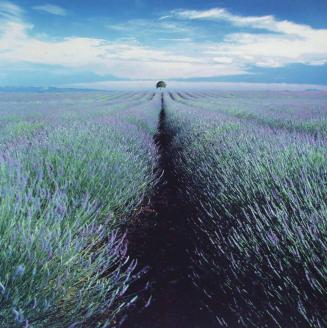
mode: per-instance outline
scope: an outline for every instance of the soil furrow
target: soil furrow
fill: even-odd
[[[166,114],[164,97],[162,93],[162,106],[159,121],[158,132],[154,138],[160,155],[158,171],[162,171],[162,177],[155,194],[143,208],[137,217],[128,234],[130,256],[137,259],[140,268],[147,267],[148,271],[138,283],[131,288],[135,292],[143,289],[148,281],[150,287],[141,294],[141,299],[128,315],[122,325],[123,328],[202,328],[212,327],[212,323],[209,323],[208,312],[202,308],[199,295],[197,290],[188,277],[192,266],[188,254],[193,248],[192,232],[188,224],[188,217],[191,209],[187,207],[181,196],[181,189],[175,176],[172,157],[172,135],[166,127]]]

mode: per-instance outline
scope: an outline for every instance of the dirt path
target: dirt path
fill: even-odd
[[[181,189],[174,175],[171,147],[171,135],[166,128],[166,115],[164,99],[162,94],[162,106],[157,133],[155,139],[160,155],[159,170],[164,172],[155,194],[143,208],[132,228],[128,233],[130,256],[137,259],[140,267],[149,267],[148,271],[141,280],[131,289],[142,290],[148,281],[150,287],[142,294],[140,302],[131,311],[121,327],[125,328],[205,328],[214,327],[212,318],[201,306],[198,292],[188,277],[191,267],[188,252],[192,252],[193,245],[192,240],[192,232],[187,223],[188,213],[192,210],[185,206],[179,190]]]

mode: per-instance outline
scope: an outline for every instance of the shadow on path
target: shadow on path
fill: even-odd
[[[164,99],[163,93],[158,129],[155,140],[160,156],[158,172],[163,172],[162,178],[153,197],[143,207],[129,231],[128,235],[130,256],[137,259],[140,267],[149,267],[148,272],[131,289],[136,291],[142,289],[149,281],[149,288],[141,294],[141,299],[135,307],[131,309],[122,325],[123,328],[204,328],[215,327],[213,319],[209,313],[201,306],[199,293],[188,277],[189,273],[192,268],[188,253],[193,249],[192,232],[187,221],[191,209],[185,205],[181,196],[181,188],[174,174],[171,147],[172,135],[168,130],[166,124],[166,113]]]

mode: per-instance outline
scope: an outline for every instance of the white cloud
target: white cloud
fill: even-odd
[[[21,15],[23,14],[23,10],[20,7],[13,3],[7,1],[4,1],[0,2],[0,21],[3,21],[4,19],[11,20],[16,20],[20,19]]]
[[[167,40],[164,49],[152,46],[147,46],[132,39],[113,41],[98,38],[80,37],[69,37],[54,41],[35,33],[33,25],[25,21],[23,8],[9,2],[0,2],[0,66],[7,67],[21,63],[41,64],[58,66],[70,69],[80,69],[94,72],[100,75],[111,74],[121,77],[143,79],[205,77],[235,75],[248,73],[247,68],[253,65],[261,67],[278,67],[293,63],[300,63],[312,65],[322,65],[327,62],[327,30],[323,29],[319,30],[308,26],[286,21],[280,21],[272,16],[236,16],[223,9],[217,8],[206,11],[182,11],[174,12],[169,16],[191,20],[225,20],[236,26],[246,26],[254,29],[253,33],[231,33],[226,35],[221,42],[195,42],[188,38],[190,31],[183,34],[184,25],[177,21],[162,19],[157,26],[158,30],[174,30],[174,26],[179,28],[179,34],[167,33],[159,37],[163,41]],[[138,29],[147,28],[147,22],[143,20],[136,20],[129,24],[115,26],[122,31],[129,30],[133,27]],[[258,28],[266,30],[266,33],[256,33]],[[152,21],[151,27],[155,28],[156,24]]]
[[[208,55],[230,57],[235,63],[251,64],[263,67],[279,67],[294,63],[298,63],[310,65],[322,65],[327,63],[327,30],[318,30],[309,35],[295,38],[288,35],[239,33],[235,33],[228,36],[223,43],[213,45],[206,51]]]
[[[40,11],[41,11],[54,15],[61,16],[65,16],[67,15],[67,11],[63,8],[56,5],[50,4],[46,4],[42,5],[34,6],[33,9]]]
[[[172,11],[171,15],[169,15],[161,17],[161,19],[165,19],[164,18],[176,16],[187,19],[222,19],[222,18],[230,15],[225,9],[219,8],[212,8],[214,9],[204,10],[203,11],[197,10],[176,10]]]
[[[193,29],[185,26],[180,22],[159,21],[156,19],[132,19],[122,23],[108,24],[106,26],[107,29],[115,31],[129,35],[140,36],[152,36],[155,40],[158,35],[174,35],[174,36],[178,35],[178,38],[185,38],[185,35],[189,35],[193,33]]]
[[[71,37],[58,41],[51,41],[38,37],[32,36],[33,26],[24,22],[24,20],[14,20],[8,19],[2,26],[0,33],[0,64],[6,66],[18,63],[30,63],[35,64],[58,65],[69,68],[79,68],[85,70],[90,70],[100,75],[111,74],[128,78],[171,78],[239,74],[245,73],[242,67],[227,65],[223,63],[218,63],[210,59],[181,53],[176,50],[163,50],[149,47],[135,41],[118,41],[114,42],[102,39],[77,37]]]
[[[327,63],[327,29],[315,29],[307,25],[299,24],[285,20],[278,20],[273,15],[261,16],[242,16],[234,15],[228,11],[222,8],[213,8],[213,9],[201,11],[191,10],[172,11],[172,15],[177,18],[192,20],[197,20],[226,21],[237,27],[246,27],[255,29],[252,33],[233,33],[226,35],[222,42],[214,44],[206,52],[207,55],[215,56],[217,58],[229,58],[231,62],[241,65],[255,65],[261,67],[279,67],[293,63],[300,63],[310,65],[322,65]],[[256,29],[262,29],[268,31],[265,33],[256,33]]]
[[[157,40],[162,41],[177,42],[192,42],[192,39],[190,38],[160,38]]]
[[[76,37],[66,38],[61,41],[51,41],[43,40],[30,36],[29,31],[33,27],[19,23],[8,22],[5,29],[0,37],[0,62],[6,65],[13,65],[18,62],[53,65],[59,65],[70,68],[78,68],[91,70],[99,74],[112,74],[123,77],[130,78],[168,78],[206,76],[210,76],[214,72],[221,75],[240,74],[244,72],[240,67],[231,67],[220,63],[208,62],[207,59],[202,59],[185,55],[180,55],[168,51],[153,49],[142,45],[136,42],[111,42],[101,39],[84,38]]]
[[[270,15],[262,16],[240,16],[231,14],[230,12],[222,8],[213,8],[213,9],[202,11],[191,10],[177,11],[172,12],[174,16],[186,19],[195,20],[202,20],[225,21],[229,22],[233,25],[243,27],[241,26],[257,29],[263,29],[272,32],[281,33],[281,34],[298,36],[299,37],[308,36],[315,32],[320,30],[315,30],[307,25],[299,24],[286,20],[277,20],[274,16]]]

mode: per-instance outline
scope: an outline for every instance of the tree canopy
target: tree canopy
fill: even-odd
[[[159,81],[158,83],[157,81],[156,88],[161,88],[159,89],[163,88],[166,88],[167,85],[166,82],[162,81]]]

